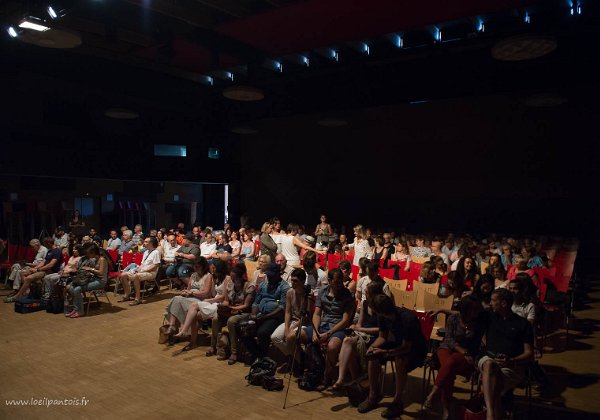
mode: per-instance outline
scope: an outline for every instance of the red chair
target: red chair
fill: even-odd
[[[341,259],[341,257],[333,254],[329,254],[328,256],[327,263],[327,268],[328,270],[336,268],[340,267],[339,266],[339,262]]]
[[[393,279],[395,274],[395,269],[393,268],[389,268],[385,269],[380,267],[379,272],[380,277],[384,278],[388,278]]]
[[[430,338],[433,328],[435,324],[435,318],[431,316],[426,312],[419,312],[415,312],[415,313],[419,321],[423,335],[428,342]]]
[[[24,259],[28,262],[33,262],[34,259],[37,253],[37,251],[33,248],[29,246],[26,250],[25,253]]]
[[[122,255],[121,260],[121,269],[123,269],[125,268],[133,262],[133,253],[128,252],[124,252]]]
[[[345,259],[352,262],[354,258],[354,250],[352,249],[345,255]]]
[[[325,254],[317,254],[317,262],[320,267],[323,268],[325,267],[325,258],[326,258]]]
[[[28,248],[31,248],[28,246],[18,246],[16,261],[24,260],[26,257]]]
[[[400,265],[403,263],[399,261],[388,260],[388,267],[397,266],[395,265]]]
[[[143,258],[143,254],[138,252],[139,253],[134,254],[134,263],[139,266],[141,265]]]
[[[107,251],[111,258],[113,262],[113,263],[117,264],[119,259],[119,257],[118,250],[107,250]]]
[[[351,270],[351,277],[354,281],[358,281],[358,276],[360,271],[360,267],[358,266],[352,265]]]
[[[8,243],[7,257],[6,261],[0,263],[0,271],[6,270],[6,275],[4,283],[6,286],[8,279],[9,271],[16,261],[17,261],[16,256],[17,258],[18,246],[15,244]]]

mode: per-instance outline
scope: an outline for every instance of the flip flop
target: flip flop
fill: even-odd
[[[135,299],[128,305],[131,306],[136,306],[141,304],[143,302],[139,301],[141,300]]]

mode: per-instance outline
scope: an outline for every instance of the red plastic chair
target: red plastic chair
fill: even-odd
[[[341,259],[341,257],[333,254],[329,254],[328,256],[327,263],[327,268],[328,270],[336,268],[340,267],[339,266],[339,262]]]
[[[107,250],[107,251],[111,258],[114,263],[117,264],[119,259],[119,257],[118,250]]]
[[[123,269],[125,268],[133,262],[133,253],[125,252],[122,254],[121,263],[121,269]]]
[[[354,250],[352,249],[345,255],[345,259],[352,262],[354,258]]]
[[[393,279],[395,274],[395,269],[393,268],[389,268],[385,269],[380,267],[379,272],[380,277],[384,278],[388,278]]]
[[[360,267],[358,266],[352,265],[351,270],[351,277],[354,281],[358,281],[358,275],[360,271]]]
[[[33,262],[34,259],[37,253],[37,251],[31,247],[30,246],[26,248],[24,259],[28,262]]]
[[[317,254],[317,262],[320,267],[323,268],[325,267],[325,258],[326,258],[325,254]]]
[[[134,255],[134,263],[139,266],[142,263],[143,255],[142,253],[137,253],[135,254]]]
[[[27,252],[28,248],[33,249],[28,246],[18,246],[16,261],[24,260],[27,254]]]
[[[435,318],[431,316],[426,312],[415,312],[420,324],[422,333],[425,338],[427,342],[429,342],[433,328],[435,324]]]
[[[398,261],[388,260],[388,267],[396,266],[397,265],[401,265],[402,262]]]

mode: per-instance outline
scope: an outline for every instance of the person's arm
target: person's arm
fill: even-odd
[[[384,260],[386,260],[388,255],[388,251],[387,248],[384,248],[381,259]]]
[[[237,314],[245,311],[249,308],[250,308],[253,302],[254,298],[254,288],[253,286],[251,291],[247,291],[243,304],[231,306],[232,314]]]
[[[241,245],[234,249],[230,244],[231,249],[232,247],[231,257],[234,258],[239,257],[241,252]]]
[[[531,344],[529,343],[525,343],[524,346],[524,352],[518,356],[511,358],[507,359],[508,364],[512,363],[516,365],[525,364],[530,363],[533,358],[534,353],[533,352],[533,348]]]
[[[330,336],[339,331],[341,331],[349,327],[352,321],[352,308],[348,308],[344,313],[341,320],[329,330],[324,333],[319,335],[321,341],[327,340]]]
[[[384,330],[379,329],[379,335],[371,345],[367,351],[367,354],[378,354],[383,352],[386,350],[381,349],[381,347],[387,340],[387,331],[382,331]]]
[[[317,306],[315,309],[312,320],[313,329],[312,340],[315,343],[319,343],[319,338],[318,331],[314,329],[316,328],[314,327],[319,328],[321,320],[321,308]]]
[[[319,232],[320,230],[320,224],[316,226],[314,234],[316,236],[320,236]]]
[[[203,299],[208,298],[212,290],[214,281],[213,276],[209,273],[204,283],[204,287],[202,290],[196,291],[191,291],[191,296]],[[224,300],[228,302],[228,297],[226,292],[225,295]]]
[[[53,258],[49,263],[41,266],[38,270],[39,271],[46,271],[51,269],[58,263],[58,259]]]
[[[410,255],[407,256],[409,257],[407,257],[404,271],[408,271],[410,270],[411,260]]]
[[[327,252],[324,250],[316,250],[315,248],[311,247],[300,240],[294,236],[293,239],[293,244],[298,247],[320,254],[324,254]]]

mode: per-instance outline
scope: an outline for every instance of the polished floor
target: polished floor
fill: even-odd
[[[269,392],[257,387],[247,386],[244,377],[249,369],[242,364],[231,366],[204,355],[206,348],[202,347],[188,353],[181,353],[182,344],[171,347],[157,344],[158,334],[166,304],[173,293],[166,291],[151,299],[146,304],[135,307],[113,303],[116,299],[110,294],[113,305],[92,309],[90,316],[78,319],[68,319],[61,315],[52,315],[42,312],[23,315],[13,312],[13,304],[0,303],[0,419],[61,418],[87,418],[134,419],[202,417],[212,419],[352,418],[379,419],[382,407],[362,416],[349,405],[346,398],[323,393],[301,391],[293,381],[286,410],[282,409],[285,392]],[[600,340],[598,330],[600,315],[600,291],[592,291],[590,303],[577,313],[568,348],[564,350],[564,334],[557,334],[549,340],[550,352],[543,355],[541,361],[552,383],[542,394],[535,391],[531,411],[521,406],[519,418],[596,418],[600,413]],[[416,370],[410,375],[404,400],[406,408],[403,418],[440,418],[438,413],[420,413],[421,383],[422,370]],[[14,406],[16,399],[31,403],[32,398],[36,400],[66,400],[70,404],[79,402],[80,406]],[[460,398],[468,398],[467,391],[456,394]],[[456,381],[461,388],[467,389],[467,385]]]

